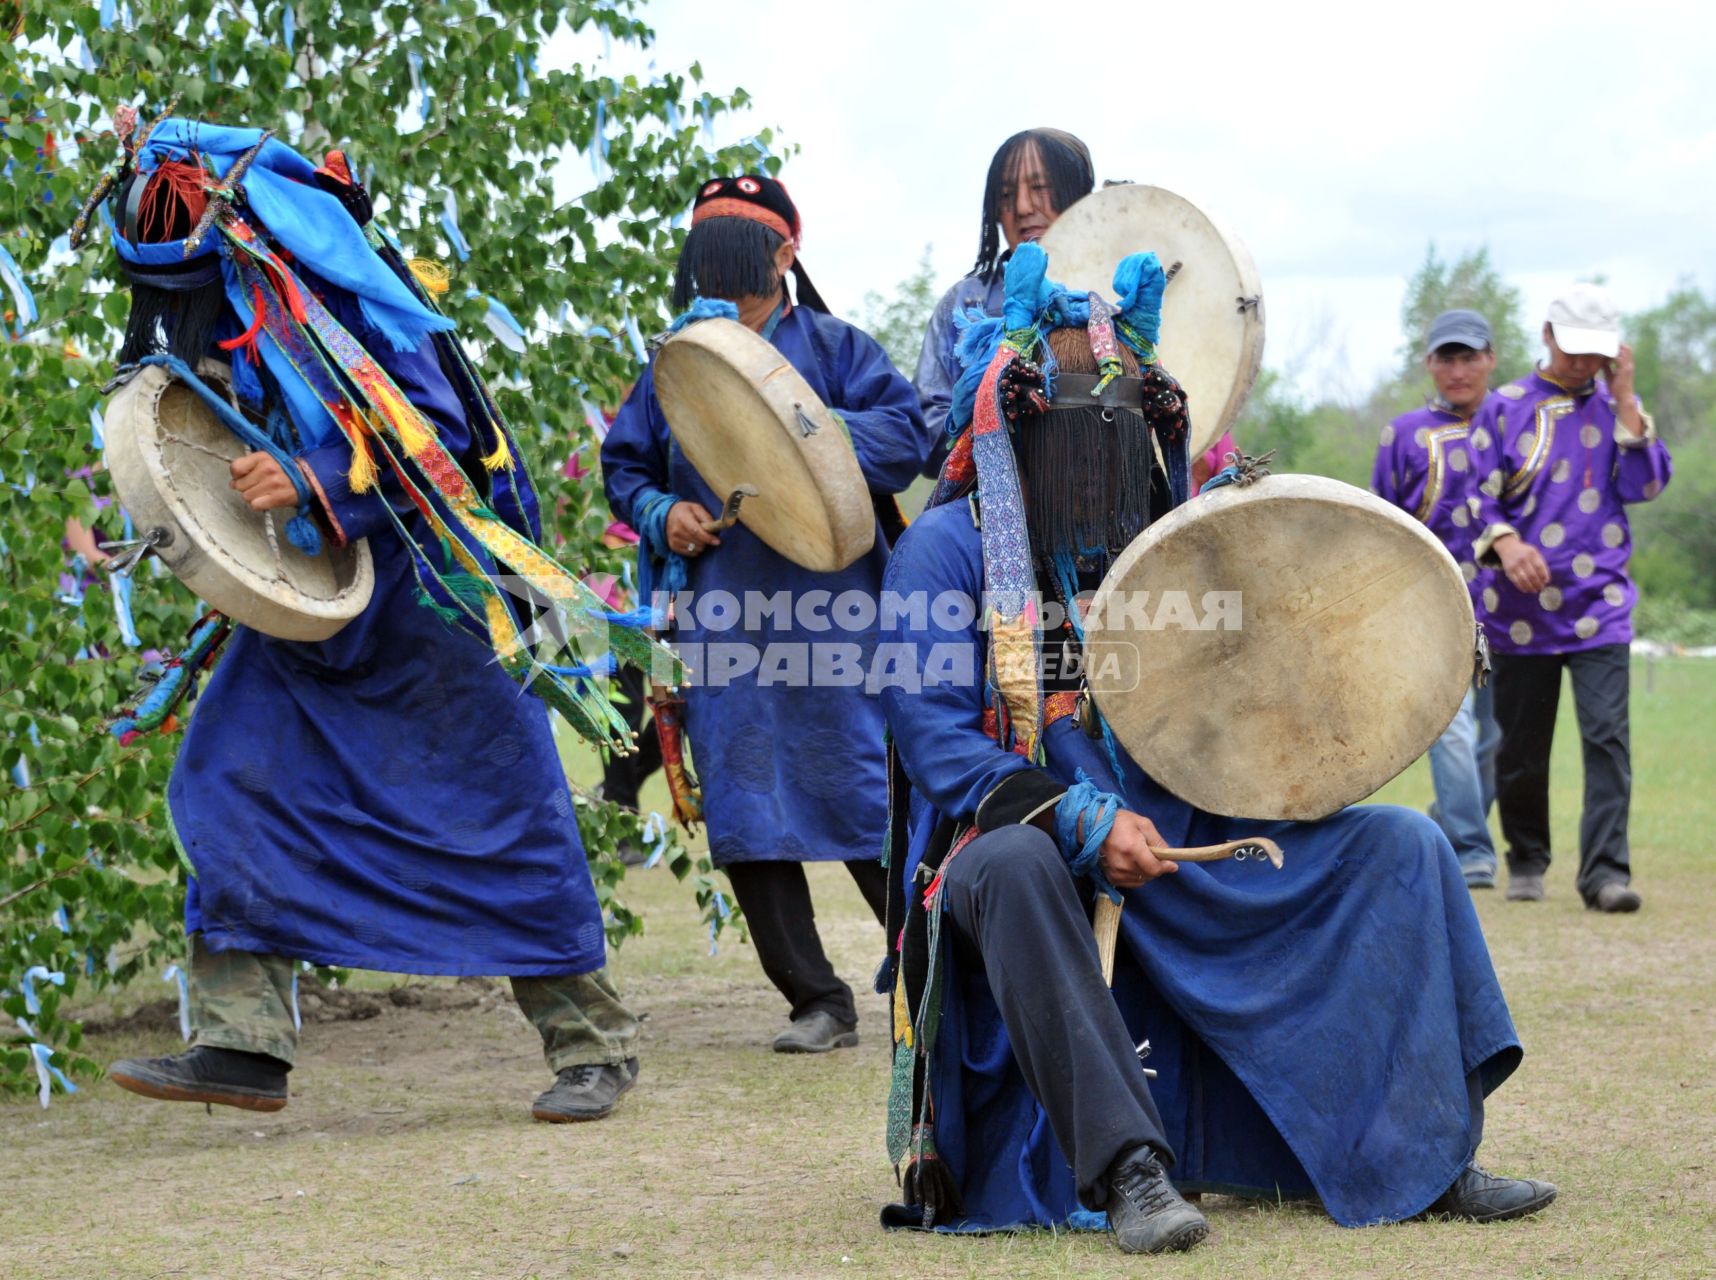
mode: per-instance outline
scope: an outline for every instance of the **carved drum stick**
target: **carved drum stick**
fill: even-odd
[[[1256,837],[1229,841],[1222,844],[1183,849],[1161,848],[1153,850],[1159,858],[1177,862],[1212,862],[1232,858],[1240,859],[1265,858],[1277,869],[1283,867],[1283,856],[1279,845],[1267,838]],[[1105,983],[1112,986],[1114,962],[1123,903],[1114,903],[1104,893],[1097,898],[1093,920],[1093,928]]]

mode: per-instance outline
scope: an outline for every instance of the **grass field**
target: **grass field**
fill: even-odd
[[[0,1277],[64,1277],[537,1277],[655,1275],[791,1276],[1534,1277],[1699,1277],[1716,1275],[1716,868],[1707,842],[1716,824],[1716,663],[1663,662],[1634,669],[1634,866],[1646,908],[1634,917],[1588,914],[1573,889],[1579,784],[1577,734],[1564,705],[1555,766],[1556,859],[1546,903],[1513,905],[1485,892],[1477,904],[1528,1055],[1519,1073],[1491,1099],[1485,1163],[1558,1181],[1563,1197],[1540,1218],[1492,1227],[1431,1223],[1343,1231],[1312,1210],[1206,1198],[1213,1235],[1199,1251],[1169,1259],[1125,1259],[1101,1236],[1022,1235],[971,1239],[884,1235],[876,1212],[895,1190],[881,1144],[887,1065],[883,1001],[864,995],[864,1045],[826,1058],[782,1058],[767,1051],[785,1013],[747,946],[726,942],[712,958],[688,893],[662,871],[634,875],[626,891],[650,923],[615,962],[629,1000],[648,1016],[642,1081],[609,1121],[577,1127],[533,1124],[527,1103],[548,1081],[533,1034],[499,986],[362,976],[350,1021],[309,1021],[289,1108],[272,1117],[141,1101],[101,1081],[41,1112],[31,1101],[0,1105]],[[862,986],[877,956],[880,936],[839,869],[813,868],[822,931],[849,982]],[[156,1009],[91,1039],[96,1058],[175,1050],[177,1030]],[[1428,800],[1428,773],[1420,762],[1381,797],[1418,806]],[[96,1014],[124,1013],[162,994],[148,982]]]

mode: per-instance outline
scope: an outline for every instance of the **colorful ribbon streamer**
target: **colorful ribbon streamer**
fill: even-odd
[[[527,334],[525,329],[505,305],[490,295],[485,298],[487,306],[486,324],[491,334],[505,347],[516,354],[524,354],[527,344]],[[471,290],[471,296],[476,296],[477,291]]]
[[[37,305],[20,266],[4,246],[0,244],[0,278],[11,298],[11,327],[13,340],[21,340],[24,334],[35,325],[40,316]]]
[[[44,965],[36,965],[27,969],[23,975],[21,985],[27,1013],[33,1015],[41,1013],[41,1005],[34,984],[39,980],[63,988],[66,980],[63,972],[48,970]]]
[[[599,180],[603,177],[605,164],[608,152],[608,144],[605,132],[606,114],[605,100],[599,98],[596,103],[594,129],[588,153],[590,158],[593,175]]]
[[[187,976],[179,964],[172,964],[163,972],[162,982],[176,982],[178,990],[178,1015],[182,1039],[187,1042],[191,1039],[191,1031],[188,986]]]
[[[717,938],[721,921],[729,919],[731,912],[724,895],[721,890],[715,889],[713,903],[715,914],[709,923],[710,946],[708,955],[712,957],[716,955],[718,950]]]
[[[468,261],[470,257],[470,247],[459,226],[455,194],[449,189],[445,193],[440,225],[452,249],[461,262]]]
[[[648,364],[649,359],[648,350],[635,317],[629,314],[625,317],[624,328],[631,345],[634,356],[640,364]]]
[[[643,869],[652,869],[662,861],[666,850],[667,832],[665,820],[659,812],[651,811],[639,837],[641,842],[649,846],[652,851],[643,865]]]
[[[415,50],[408,52],[408,62],[412,84],[419,97],[420,113],[423,124],[426,125],[430,117],[431,101],[427,91],[424,87],[421,74],[423,62],[421,54]]]
[[[41,1108],[49,1108],[53,1083],[57,1082],[66,1094],[77,1093],[77,1086],[69,1080],[63,1072],[52,1064],[53,1050],[38,1041],[29,1046],[39,1080],[38,1098]]]

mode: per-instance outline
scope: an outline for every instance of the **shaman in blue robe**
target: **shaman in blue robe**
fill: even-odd
[[[876,643],[879,589],[890,548],[879,521],[874,547],[841,572],[805,570],[768,547],[741,524],[721,532],[721,544],[687,561],[689,597],[675,610],[674,639],[694,673],[686,693],[686,729],[703,790],[712,859],[718,865],[748,861],[875,860],[887,820],[882,709],[866,684]],[[913,482],[929,455],[932,442],[912,389],[869,335],[826,313],[794,306],[781,317],[769,339],[845,425],[871,493],[890,498]],[[718,513],[726,496],[714,494],[674,443],[654,393],[653,367],[639,379],[600,450],[607,495],[615,517],[636,527],[638,508],[658,493],[670,493]],[[784,592],[790,613],[764,605]]]
[[[1068,715],[1047,725],[1042,765],[999,747],[983,730],[985,634],[941,609],[924,629],[885,628],[882,640],[899,678],[880,692],[912,791],[907,849],[897,856],[907,892],[937,829],[969,827],[983,800],[1014,773],[1045,768],[1063,787],[1083,773],[1152,821],[1170,847],[1201,846],[1246,836],[1271,836],[1285,852],[1284,871],[1254,861],[1191,864],[1127,893],[1113,991],[1131,1036],[1151,1041],[1152,1093],[1175,1157],[1171,1175],[1179,1188],[1288,1198],[1317,1196],[1337,1223],[1352,1226],[1405,1218],[1426,1208],[1449,1187],[1471,1157],[1478,1137],[1471,1090],[1491,1091],[1516,1068],[1522,1053],[1456,859],[1435,824],[1417,813],[1385,806],[1351,808],[1316,824],[1243,821],[1202,813],[1157,787],[1121,750],[1117,778],[1106,750]],[[1077,1223],[1080,1210],[1074,1176],[1020,1070],[984,974],[962,969],[944,946],[944,1013],[928,1075],[935,1106],[935,1145],[963,1192],[966,1217],[951,1228],[974,1230]],[[904,535],[889,565],[887,591],[981,598],[982,548],[971,502],[957,501],[925,512]]]
[[[353,495],[347,482],[351,449],[339,440],[306,455],[329,529],[337,542],[368,538],[375,569],[374,595],[364,612],[325,642],[293,643],[237,626],[190,722],[167,792],[175,837],[194,874],[186,903],[186,929],[201,933],[207,947],[283,955],[323,964],[418,974],[548,976],[591,972],[605,963],[604,929],[545,705],[503,673],[484,644],[419,603],[417,574],[385,504],[427,545],[435,544],[389,474],[376,491]],[[472,477],[483,474],[464,409],[430,342],[404,355],[377,338],[365,344]],[[342,324],[361,338],[367,331],[351,295],[329,286],[323,299]],[[534,503],[525,493],[494,506],[535,537]]]

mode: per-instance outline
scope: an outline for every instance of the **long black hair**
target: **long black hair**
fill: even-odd
[[[685,311],[697,296],[733,301],[742,296],[765,296],[782,286],[774,270],[774,257],[786,239],[759,221],[743,217],[710,217],[694,225],[689,231],[676,264],[672,300],[675,311]],[[793,266],[798,304],[814,310],[829,311],[796,257]]]
[[[980,249],[972,273],[988,283],[995,279],[1005,255],[1000,226],[1003,188],[1034,150],[1048,179],[1056,213],[1062,212],[1095,188],[1094,170],[1088,147],[1077,137],[1059,129],[1039,128],[1018,132],[1003,143],[992,159],[985,183]]]

